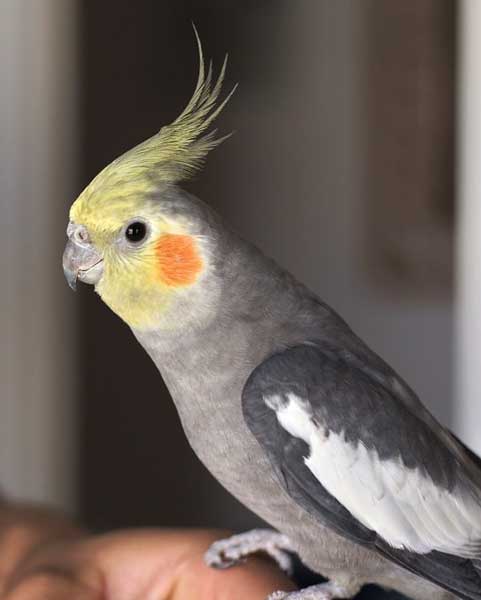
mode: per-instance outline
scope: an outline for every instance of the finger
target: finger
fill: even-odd
[[[65,517],[50,510],[39,506],[21,505],[7,505],[1,507],[0,514],[0,554],[1,558],[0,571],[0,598],[4,592],[4,588],[10,579],[15,576],[15,572],[21,567],[38,548],[43,547],[57,540],[72,541],[82,536],[83,532]]]
[[[103,581],[101,572],[92,561],[81,555],[83,543],[81,538],[73,540],[45,543],[32,550],[17,567],[6,581],[4,593],[0,596],[0,600],[55,600],[60,599],[71,600],[95,600],[99,598],[106,599],[103,595]]]
[[[271,560],[257,555],[249,557],[246,562],[223,571],[216,570],[207,566],[203,559],[203,555],[212,541],[210,540],[201,547],[200,552],[193,555],[190,560],[184,563],[178,571],[173,595],[168,600],[191,600],[195,589],[196,600],[246,600],[264,600],[272,592],[278,590],[290,591],[296,589],[294,584]]]
[[[71,580],[61,575],[55,575],[43,572],[37,572],[26,576],[17,582],[13,588],[6,592],[6,595],[2,596],[2,600],[101,600],[101,594],[92,590],[80,583]]]
[[[167,530],[163,529],[112,533],[92,539],[84,545],[85,556],[97,566],[103,575],[111,600],[129,600],[136,598],[152,597],[158,600],[243,600],[263,600],[271,592],[280,589],[289,590],[294,589],[294,584],[270,561],[255,556],[242,565],[223,572],[209,568],[204,562],[203,555],[212,542],[229,534],[219,531],[193,530]]]
[[[192,555],[201,556],[205,548],[216,538],[214,533],[198,530],[145,529],[112,533],[99,536],[86,541],[78,555],[79,560],[88,560],[102,573],[108,593],[109,600],[128,600],[144,596],[141,591],[159,600],[170,599],[171,591],[175,584],[179,565],[190,559]],[[189,600],[196,600],[192,593]]]

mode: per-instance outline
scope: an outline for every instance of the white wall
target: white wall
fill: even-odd
[[[456,393],[457,399],[456,427],[461,435],[477,452],[481,454],[481,436],[480,431],[481,413],[481,206],[481,4],[478,0],[464,0],[459,3],[460,9],[459,32],[459,55],[460,61],[458,119],[458,188],[459,206],[457,260],[457,379]]]
[[[73,503],[73,465],[75,443],[72,431],[76,388],[73,367],[76,348],[72,314],[73,302],[62,278],[61,253],[67,216],[66,209],[73,194],[74,161],[75,43],[74,0],[3,0],[0,4],[0,221],[0,289],[0,484],[7,492],[16,496],[52,502],[70,509]]]

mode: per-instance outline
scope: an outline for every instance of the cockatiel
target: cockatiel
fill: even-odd
[[[126,322],[159,369],[175,403],[190,444],[202,462],[226,489],[277,530],[256,530],[216,542],[205,555],[209,565],[227,567],[253,552],[266,551],[287,570],[291,551],[329,581],[297,592],[274,592],[270,600],[326,600],[351,597],[367,582],[398,590],[415,599],[481,598],[481,461],[433,418],[407,384],[380,358],[363,343],[330,307],[262,252],[229,229],[211,208],[179,187],[180,182],[197,170],[210,150],[223,141],[207,131],[231,95],[218,103],[226,64],[214,83],[211,66],[206,74],[199,41],[200,71],[193,97],[177,120],[106,167],[72,204],[62,267],[72,288],[78,280],[92,284],[105,303]]]

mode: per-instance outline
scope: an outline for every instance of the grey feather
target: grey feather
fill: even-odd
[[[316,426],[323,429],[324,436],[343,433],[346,444],[362,445],[375,451],[381,461],[391,460],[400,461],[406,470],[419,469],[438,486],[450,490],[461,487],[463,493],[470,494],[471,490],[466,488],[467,473],[436,433],[388,390],[356,367],[349,364],[349,353],[335,353],[328,345],[310,343],[286,350],[269,358],[256,368],[248,380],[243,393],[243,411],[247,424],[269,456],[275,471],[291,496],[322,522],[349,539],[372,548],[418,574],[465,598],[481,598],[481,579],[473,563],[460,557],[434,551],[426,555],[393,548],[374,531],[365,527],[323,487],[306,465],[305,458],[309,453],[306,443],[290,435],[280,425],[274,411],[269,409],[264,399],[274,397],[282,399],[294,394],[307,402]]]
[[[271,457],[287,451],[292,465],[306,450],[298,440],[290,440],[282,433],[270,435],[269,424],[260,445],[244,419],[241,400],[244,386],[252,372],[271,356],[305,343],[321,345],[331,365],[348,364],[347,381],[329,378],[320,384],[319,400],[326,398],[333,385],[341,385],[349,410],[341,412],[330,395],[330,410],[315,416],[330,431],[345,431],[351,444],[360,439],[383,460],[396,454],[409,466],[418,465],[444,490],[452,490],[460,481],[458,467],[462,465],[462,479],[467,489],[480,490],[481,469],[451,434],[440,426],[396,373],[358,338],[341,318],[314,294],[273,261],[232,232],[212,210],[195,198],[171,186],[159,192],[159,207],[167,217],[181,216],[188,221],[193,235],[201,237],[210,250],[212,274],[199,288],[182,296],[172,309],[171,318],[182,324],[182,330],[134,330],[135,335],[157,365],[170,391],[190,443],[197,455],[221,484],[249,508],[288,537],[304,563],[312,569],[335,581],[352,582],[353,586],[374,583],[395,589],[417,599],[438,599],[452,597],[439,586],[447,587],[460,597],[479,598],[481,587],[477,573],[477,562],[457,557],[424,556],[422,568],[406,553],[401,555],[399,549],[384,548],[375,534],[361,523],[354,521],[350,512],[319,489],[318,482],[309,478],[303,465],[287,473],[279,461]],[[310,381],[300,378],[299,365],[285,375],[301,394]],[[423,455],[432,442],[441,459],[436,465]],[[381,420],[365,421],[373,405]],[[392,443],[383,432],[383,427],[389,428]],[[198,302],[204,307],[199,320]],[[386,400],[391,408],[381,407]],[[401,424],[398,432],[392,423]]]

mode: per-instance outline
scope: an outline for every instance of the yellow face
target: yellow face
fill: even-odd
[[[151,329],[160,325],[168,327],[170,306],[181,294],[185,294],[198,284],[204,269],[205,260],[199,239],[190,232],[191,227],[187,218],[179,216],[169,217],[163,214],[159,203],[148,198],[154,190],[145,185],[115,186],[116,193],[109,192],[103,185],[98,189],[94,181],[72,206],[70,213],[71,242],[85,248],[85,252],[92,252],[95,259],[90,259],[87,269],[78,264],[75,271],[85,274],[79,279],[95,284],[95,289],[110,308],[132,327],[138,329]]]
[[[205,70],[200,41],[196,33],[200,60],[198,81],[191,99],[181,114],[169,125],[164,126],[154,135],[113,161],[92,181],[72,206],[67,234],[69,238],[63,257],[63,267],[69,285],[74,288],[77,280],[92,284],[105,302],[134,329],[180,328],[187,323],[204,321],[215,312],[215,299],[220,293],[220,283],[212,276],[215,268],[209,269],[207,257],[211,255],[211,243],[195,232],[200,230],[189,210],[193,205],[184,197],[180,204],[182,210],[165,209],[168,203],[162,202],[163,193],[199,169],[208,153],[226,138],[215,139],[215,131],[208,132],[209,127],[228,101],[234,89],[219,103],[226,65],[225,60],[218,79],[213,82],[211,69]]]

